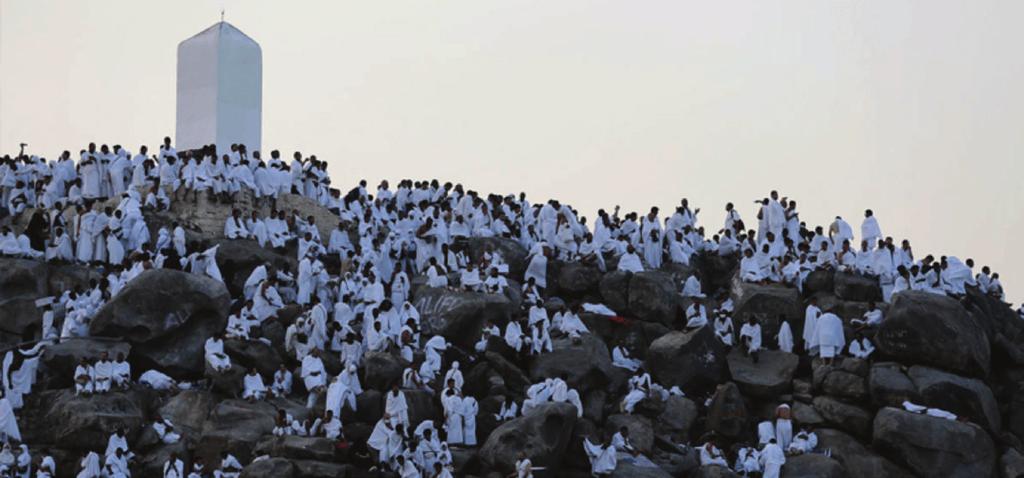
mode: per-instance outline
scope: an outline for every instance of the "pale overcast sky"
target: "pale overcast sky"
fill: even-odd
[[[460,182],[483,192],[526,192],[535,201],[557,196],[592,217],[599,206],[641,211],[658,204],[666,214],[684,196],[701,209],[702,223],[720,228],[725,201],[734,201],[748,220],[755,212],[752,202],[774,188],[798,201],[802,218],[810,224],[827,224],[836,214],[848,218],[858,232],[863,209],[874,208],[885,234],[911,240],[919,257],[928,252],[972,258],[1001,272],[1011,299],[1022,299],[1024,254],[1012,250],[1024,233],[1021,155],[1024,151],[1024,28],[1024,1],[606,1],[602,0],[512,1],[296,1],[0,0],[0,151],[13,154],[22,140],[35,152],[53,158],[63,149],[79,150],[90,141],[122,144],[133,150],[175,133],[176,44],[216,22],[225,4],[229,21],[261,44],[263,53],[263,150],[301,151],[328,160],[335,183],[348,187],[360,179],[436,178]]]

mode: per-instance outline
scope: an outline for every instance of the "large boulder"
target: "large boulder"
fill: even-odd
[[[616,414],[608,417],[605,423],[605,435],[611,436],[623,427],[627,428],[629,432],[630,441],[636,449],[649,456],[654,444],[654,432],[651,420],[644,416],[633,414]]]
[[[210,413],[204,425],[197,452],[208,463],[216,463],[222,450],[233,454],[243,463],[251,460],[253,447],[265,436],[270,435],[275,423],[276,411],[274,406],[266,402],[250,403],[242,400],[230,399],[219,402]]]
[[[665,407],[655,422],[656,431],[669,435],[677,435],[685,438],[689,436],[692,427],[698,416],[698,408],[696,403],[686,397],[674,396],[670,396],[665,403]],[[678,440],[684,442],[687,440]]]
[[[179,433],[188,438],[198,439],[203,430],[204,424],[210,412],[217,404],[217,399],[211,392],[200,390],[184,390],[171,397],[167,401],[159,410],[159,415],[172,422]]]
[[[736,274],[731,283],[730,294],[734,304],[734,312],[733,316],[737,328],[751,317],[757,318],[762,327],[764,337],[774,337],[778,332],[780,324],[780,317],[788,320],[790,324],[801,323],[802,309],[798,291],[794,288],[777,284],[764,285],[744,282]]]
[[[859,401],[868,396],[868,390],[865,377],[835,365],[826,365],[821,359],[814,359],[812,363],[812,383],[815,389],[830,395],[847,399],[854,402]],[[846,358],[843,363],[849,363],[852,359]],[[863,372],[868,372],[865,366]]]
[[[231,298],[224,284],[207,277],[174,270],[160,269],[145,271],[127,284],[122,290],[99,310],[90,324],[90,336],[121,337],[134,346],[132,357],[133,365],[143,369],[156,367],[177,378],[193,378],[203,373],[204,345],[207,338],[224,329]]]
[[[363,385],[367,388],[375,389],[379,391],[385,391],[390,390],[392,384],[396,383],[400,383],[403,372],[406,366],[405,361],[399,357],[386,352],[367,352],[363,359],[363,364],[365,372]]]
[[[844,478],[845,476],[842,465],[836,460],[821,454],[803,454],[788,457],[782,468],[782,477],[789,478]]]
[[[609,383],[614,372],[607,346],[595,334],[584,334],[577,343],[566,337],[555,340],[553,344],[553,351],[538,355],[530,367],[530,379],[535,383],[547,378],[559,378],[564,376],[568,385],[583,394],[588,391],[600,389]]]
[[[479,455],[484,465],[491,469],[505,474],[513,472],[519,453],[523,451],[535,466],[548,467],[549,472],[556,474],[561,464],[574,425],[577,419],[577,410],[571,404],[559,402],[549,402],[538,406],[524,416],[508,421],[497,428],[488,436],[481,449]]]
[[[903,370],[903,366],[895,362],[879,362],[872,365],[868,378],[868,387],[872,404],[878,407],[890,406],[899,407],[905,401],[918,401],[916,386]]]
[[[873,301],[878,302],[883,300],[882,293],[878,279],[868,277],[858,274],[846,272],[837,272],[834,277],[834,289],[836,296],[846,301],[867,302]]]
[[[732,381],[719,386],[712,399],[707,412],[707,429],[723,437],[734,440],[738,439],[748,432],[747,427],[749,420],[746,405],[738,387]]]
[[[549,262],[549,266],[553,266],[557,272],[554,282],[549,279],[549,292],[570,297],[581,297],[590,294],[595,295],[599,294],[599,285],[602,278],[602,273],[597,267],[575,262],[559,263]]]
[[[815,409],[824,419],[828,423],[856,436],[865,438],[871,435],[872,414],[868,411],[859,406],[843,402],[832,397],[824,396],[814,397],[813,404]]]
[[[644,271],[632,275],[628,290],[628,303],[630,314],[641,320],[656,322],[671,326],[676,319],[683,305],[683,299],[676,282],[671,274],[660,271]]]
[[[513,313],[511,301],[504,295],[458,291],[441,288],[421,287],[416,291],[413,304],[420,313],[420,322],[423,336],[443,335],[448,341],[466,350],[470,350],[479,338],[483,322],[489,320],[492,324],[504,325]]]
[[[276,457],[255,461],[243,468],[240,478],[291,478],[295,476],[296,469],[294,464],[290,461],[283,458]]]
[[[799,364],[799,359],[795,354],[772,350],[766,350],[759,353],[759,361],[755,364],[752,359],[737,349],[728,354],[729,370],[733,380],[744,394],[750,395],[761,398],[772,398],[791,391],[793,376]]]
[[[995,447],[989,435],[977,425],[912,413],[899,409],[887,407],[880,410],[874,419],[873,440],[876,449],[896,462],[905,465],[913,472],[922,476],[971,477],[992,477],[997,457]]]
[[[946,296],[917,291],[903,291],[894,296],[888,315],[877,332],[875,342],[880,354],[904,363],[927,365],[969,376],[984,377],[988,375],[990,367],[990,347],[988,338],[975,319],[954,299]]]
[[[47,388],[64,388],[73,386],[73,377],[74,371],[82,358],[93,360],[98,359],[103,352],[107,352],[109,358],[114,361],[121,353],[127,358],[132,348],[127,342],[106,338],[83,338],[66,338],[58,343],[46,346],[41,357],[41,369],[37,376],[38,383]]]
[[[863,445],[853,437],[839,430],[826,428],[815,430],[818,440],[818,448],[824,450],[830,450],[832,457],[839,461],[849,477],[897,478],[910,477],[910,473],[877,454]]]
[[[983,382],[977,379],[963,377],[924,366],[911,366],[908,373],[916,388],[923,405],[946,410],[965,417],[991,431],[998,433],[1001,427],[999,408],[991,389]]]
[[[265,377],[272,377],[282,362],[282,358],[274,347],[260,340],[224,339],[224,345],[225,353],[232,359],[232,363],[240,366],[246,370],[255,367],[259,373]]]
[[[62,448],[82,450],[95,448],[97,443],[106,443],[109,437],[114,431],[122,428],[127,431],[130,443],[138,434],[145,420],[146,399],[143,393],[134,391],[120,392],[112,392],[100,395],[82,396],[75,395],[73,388],[50,392],[41,398],[48,408],[42,423],[49,433],[44,433],[49,439],[48,443],[59,443]]]
[[[278,437],[272,436],[266,438],[255,446],[254,452],[255,456],[264,455],[294,459],[302,459],[324,461],[329,461],[333,459],[335,454],[335,441],[324,437],[307,437],[291,435]]]
[[[615,469],[608,478],[670,478],[673,476],[659,467],[653,466],[640,466],[636,464],[624,461],[617,461]]]
[[[689,393],[696,393],[712,390],[715,386],[728,378],[729,372],[725,347],[715,336],[710,325],[689,332],[679,331],[670,332],[656,340],[650,345],[644,367],[651,372],[656,380],[666,388],[677,386]]]
[[[605,305],[620,314],[625,315],[629,310],[629,288],[631,279],[633,274],[629,272],[619,271],[612,271],[604,275],[599,284],[599,290]]]

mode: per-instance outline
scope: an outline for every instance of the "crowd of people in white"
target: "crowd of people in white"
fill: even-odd
[[[176,201],[197,201],[200,195],[228,204],[245,189],[273,211],[267,217],[236,208],[222,228],[226,239],[254,239],[260,246],[285,251],[294,244],[298,265],[295,271],[259,266],[249,277],[223,332],[207,339],[204,358],[216,373],[233,367],[224,339],[262,340],[256,330],[287,305],[298,304],[304,312],[288,328],[284,345],[298,367],[284,365],[269,378],[252,368],[244,375],[242,398],[253,401],[304,394],[311,410],[322,396],[327,406],[320,417],[299,421],[281,410],[273,434],[315,436],[344,441],[342,409],[355,407],[362,390],[359,377],[364,353],[391,351],[413,364],[386,395],[385,411],[367,442],[379,467],[393,470],[404,478],[453,476],[451,447],[476,447],[477,399],[462,392],[464,380],[458,362],[445,363],[444,354],[451,345],[441,336],[421,337],[420,316],[410,299],[413,277],[424,276],[429,287],[521,294],[526,308],[503,327],[487,322],[474,352],[484,352],[493,340],[502,341],[524,358],[552,351],[553,336],[577,341],[589,331],[582,314],[619,315],[603,304],[584,303],[550,311],[545,304],[548,260],[578,261],[605,270],[640,272],[672,263],[688,265],[696,253],[740,257],[738,275],[745,282],[801,287],[809,274],[820,269],[852,272],[878,281],[885,301],[904,289],[962,296],[967,284],[1003,299],[999,276],[985,267],[975,276],[971,259],[916,257],[909,242],[885,237],[872,211],[865,212],[857,242],[851,226],[839,216],[826,228],[805,226],[794,202],[773,192],[756,206],[757,229],[748,229],[736,208],[728,203],[723,226],[707,231],[686,199],[663,221],[658,207],[641,216],[600,210],[592,223],[556,199],[533,205],[523,195],[483,195],[448,182],[402,180],[395,189],[385,180],[372,192],[364,181],[345,195],[332,186],[325,162],[296,152],[289,164],[275,151],[266,159],[240,145],[221,153],[212,147],[178,153],[167,137],[153,155],[143,145],[134,156],[126,148],[89,145],[75,161],[67,150],[54,161],[25,154],[0,159],[0,206],[23,230],[7,226],[0,231],[0,255],[100,266],[104,278],[38,303],[43,311],[41,339],[34,347],[10,350],[4,359],[0,428],[7,443],[0,455],[0,472],[21,478],[54,476],[54,459],[45,457],[31,474],[30,450],[21,442],[15,413],[33,386],[38,359],[48,343],[88,336],[90,320],[100,308],[145,269],[174,268],[222,280],[214,248],[198,251],[182,225],[174,223],[151,236],[146,211],[167,209]],[[685,328],[711,327],[724,345],[739,347],[755,361],[766,345],[759,322],[751,318],[736,335],[728,296],[707,298],[699,275],[692,275],[678,293],[690,300],[685,313]],[[758,426],[759,443],[740,450],[732,467],[738,472],[777,476],[787,454],[815,452],[814,430],[805,427],[794,436],[787,405],[782,405],[775,420]],[[841,318],[822,309],[811,299],[803,324],[803,350],[830,362],[843,353],[867,359],[875,349],[864,333],[847,343]],[[83,396],[129,388],[135,376],[124,355],[81,361],[74,372],[75,392]],[[656,384],[626,346],[617,343],[611,352],[614,365],[634,372],[619,408],[628,414],[644,399],[665,399],[686,392]],[[495,418],[500,421],[512,419],[547,401],[568,402],[584,413],[579,395],[561,378],[552,377],[528,387],[520,404],[508,398]],[[132,455],[122,432],[112,435],[104,453],[90,452],[82,458],[79,478],[128,477]],[[597,476],[610,474],[619,459],[642,463],[625,430],[584,445]],[[513,239],[530,253],[524,277],[510,277],[510,267],[499,250],[490,246],[480,257],[470,258],[464,245],[473,236]],[[226,453],[218,467],[209,467],[199,459],[187,466],[175,455],[164,465],[164,478],[238,477],[243,465]],[[304,195],[339,216],[337,228],[323,238],[314,218],[274,208],[281,194]],[[444,423],[409,423],[407,390],[425,390],[438,396],[444,408]],[[161,391],[192,387],[156,369],[137,374],[137,382]],[[181,440],[171,421],[159,418],[151,425],[165,444]],[[729,465],[713,441],[699,447],[701,463]],[[790,324],[783,322],[774,340],[779,350],[794,351],[795,342]],[[855,327],[870,330],[885,319],[874,303]],[[321,357],[332,353],[344,365],[341,373],[331,378]],[[518,478],[532,477],[532,464],[524,454],[515,467]],[[324,262],[331,257],[343,264],[342,272],[332,276]],[[511,278],[523,285],[509,292]]]

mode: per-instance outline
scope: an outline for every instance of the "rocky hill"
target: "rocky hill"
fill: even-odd
[[[591,476],[582,438],[627,427],[635,447],[658,466],[644,467],[621,460],[612,477],[727,477],[735,473],[719,466],[700,466],[697,448],[711,435],[724,451],[736,444],[757,441],[757,423],[773,417],[779,404],[790,404],[796,426],[813,425],[823,452],[789,457],[781,473],[786,477],[1016,477],[1024,475],[1024,323],[1008,305],[972,289],[961,299],[920,292],[899,292],[885,308],[885,319],[872,337],[878,351],[868,360],[845,357],[830,366],[804,354],[766,350],[756,364],[737,350],[728,351],[709,326],[687,332],[681,311],[691,302],[679,293],[688,276],[699,273],[712,309],[724,297],[732,298],[736,331],[750,316],[759,319],[770,349],[782,320],[788,321],[799,344],[807,299],[813,297],[844,320],[849,338],[854,335],[849,323],[882,296],[876,282],[854,274],[817,271],[807,278],[803,292],[786,286],[744,283],[737,279],[737,259],[699,254],[689,267],[669,264],[660,270],[635,273],[602,271],[579,263],[549,262],[546,306],[553,311],[563,304],[601,303],[616,311],[617,316],[581,315],[590,332],[578,340],[555,338],[552,352],[524,359],[495,337],[483,354],[473,352],[485,321],[501,326],[524,311],[519,282],[526,267],[527,252],[510,239],[476,238],[469,241],[468,254],[479,258],[489,244],[498,248],[511,267],[509,292],[499,295],[427,287],[423,278],[413,279],[412,302],[421,314],[423,337],[441,333],[452,345],[444,355],[445,368],[457,359],[466,378],[463,392],[479,400],[478,447],[451,447],[457,476],[499,477],[510,474],[521,451],[531,458],[539,476]],[[196,205],[184,200],[163,213],[145,213],[152,231],[175,220],[187,226],[190,239],[204,246],[221,244],[216,257],[226,283],[176,270],[150,270],[137,277],[100,309],[89,325],[89,336],[47,346],[39,364],[37,383],[17,415],[24,442],[34,451],[55,456],[59,476],[75,476],[83,452],[104,450],[110,433],[124,427],[134,457],[133,476],[159,476],[170,454],[219,463],[221,451],[230,451],[246,466],[242,477],[398,476],[372,471],[364,443],[383,413],[384,396],[409,364],[396,353],[368,353],[359,374],[364,389],[355,412],[346,409],[342,418],[347,447],[325,438],[271,435],[279,408],[299,419],[322,414],[323,400],[309,411],[302,394],[252,403],[239,399],[244,371],[255,367],[266,379],[283,363],[292,370],[299,365],[284,348],[285,330],[301,312],[293,306],[261,326],[266,341],[227,339],[225,349],[234,364],[229,372],[214,372],[203,360],[204,340],[224,328],[232,304],[253,268],[267,263],[294,270],[295,254],[260,248],[254,241],[226,240],[220,234],[231,207],[201,199]],[[0,260],[0,340],[6,350],[38,338],[43,314],[34,303],[101,277],[96,269],[5,257]],[[159,392],[135,383],[127,390],[88,397],[75,395],[71,375],[80,358],[94,359],[103,352],[126,354],[135,376],[151,368],[197,385],[185,391]],[[547,403],[518,418],[500,424],[494,418],[506,396],[521,402],[532,383],[560,376],[582,397],[583,414],[567,403]],[[625,344],[663,388],[679,387],[686,395],[643,399],[630,414],[619,408],[632,373],[612,364],[611,349]],[[444,422],[439,394],[406,389],[411,426],[428,419]],[[323,238],[338,224],[335,215],[300,196],[284,195],[277,206],[315,216]],[[172,420],[183,440],[163,445],[149,426],[157,415]],[[960,419],[950,420],[904,411],[904,401],[951,412]],[[324,354],[325,365],[332,376],[342,371],[338,357]],[[235,205],[246,211],[267,209],[245,196]]]

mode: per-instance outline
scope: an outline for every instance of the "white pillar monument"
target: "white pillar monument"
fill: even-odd
[[[179,43],[177,54],[177,108],[175,145],[178,150],[193,150],[208,144],[217,144],[218,155],[227,153],[233,143],[245,144],[249,153],[260,149],[261,137],[262,83],[262,53],[259,44],[229,23],[222,21]]]

